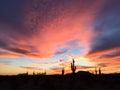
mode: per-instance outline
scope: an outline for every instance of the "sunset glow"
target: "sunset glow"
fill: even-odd
[[[34,72],[42,72],[46,71],[48,75],[49,74],[60,74],[63,67],[65,68],[65,73],[70,73],[71,71],[70,64],[73,58],[77,67],[77,71],[81,70],[90,71],[94,71],[94,67],[101,67],[103,73],[109,73],[120,72],[120,41],[119,43],[120,37],[120,20],[119,16],[120,16],[119,10],[120,8],[119,4],[117,0],[77,0],[16,0],[10,1],[6,0],[2,0],[0,3],[0,75],[10,75],[27,72],[31,74]]]

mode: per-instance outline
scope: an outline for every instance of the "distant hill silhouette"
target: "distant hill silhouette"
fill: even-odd
[[[93,75],[92,73],[85,71],[79,71],[75,74],[78,75],[82,75],[86,76]]]

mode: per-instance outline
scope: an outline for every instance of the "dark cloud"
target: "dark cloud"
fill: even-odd
[[[97,66],[102,67],[106,67],[111,63],[98,63]]]
[[[32,67],[20,66],[20,68],[31,70],[43,70],[43,69],[36,67]]]
[[[120,41],[119,43],[120,37],[120,31],[118,28],[117,30],[113,30],[109,29],[109,31],[105,32],[103,32],[103,34],[99,36],[96,37],[93,42],[92,45],[91,51],[88,53],[94,53],[103,51],[107,50],[120,48]]]
[[[56,72],[61,72],[62,70],[62,68],[57,67],[53,67],[49,69],[52,70]]]
[[[91,68],[95,68],[95,66],[85,66],[77,65],[77,67],[76,65],[77,69],[86,69]]]
[[[0,48],[2,48],[2,49],[14,52],[22,54],[28,54],[29,52],[29,51],[22,49],[13,47],[9,45],[10,44],[4,41],[0,41]]]
[[[59,69],[63,70],[61,68],[57,67],[53,67],[49,69],[54,70],[61,70]]]
[[[72,40],[65,42],[68,46],[74,47],[75,46],[79,46],[78,42],[81,41],[79,39],[76,39]]]
[[[15,48],[12,48],[8,49],[8,50],[22,54],[28,54],[30,52],[28,51],[23,49]]]
[[[1,23],[5,23],[15,27],[18,26],[20,26],[23,19],[22,18],[22,13],[24,6],[23,3],[24,5],[23,1],[24,0],[16,0],[18,1],[14,0],[9,1],[11,0],[0,0],[0,23],[3,22]],[[23,7],[20,6],[22,6],[23,4]]]
[[[15,61],[7,60],[2,59],[4,60],[2,60],[1,58],[0,63],[0,64],[9,65]]]
[[[100,56],[99,58],[110,58],[120,56],[120,51],[118,52],[114,52]]]
[[[64,53],[68,52],[68,49],[62,49],[57,51],[56,50],[55,55],[65,54]]]
[[[118,48],[120,48],[120,41],[119,43],[120,37],[120,17],[119,19],[120,14],[119,9],[120,11],[120,7],[119,5],[120,1],[118,0],[113,0],[115,1],[109,0],[111,1],[108,1],[99,14],[96,18],[95,22],[93,23],[94,25],[94,29],[95,35],[93,39],[92,40],[91,45],[91,49],[89,53],[90,54],[98,52],[101,52],[107,50]]]

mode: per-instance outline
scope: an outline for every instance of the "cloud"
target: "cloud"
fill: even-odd
[[[96,18],[95,23],[94,21],[94,26],[93,30],[95,35],[93,37],[91,40],[90,48],[88,54],[86,56],[90,58],[91,58],[91,62],[95,62],[96,64],[96,66],[104,68],[110,72],[110,70],[113,72],[117,71],[119,68],[118,69],[120,62],[119,60],[120,56],[119,58],[120,52],[120,44],[119,40],[120,38],[120,34],[119,17],[120,13],[118,12],[120,8],[118,4],[118,1],[117,0],[113,1],[115,2],[111,1],[108,4],[107,2],[103,10],[101,10],[101,12]]]
[[[118,4],[119,1],[115,0],[116,1],[111,1],[105,4],[104,9],[102,9],[100,14],[97,16],[93,26],[94,26],[93,30],[95,35],[93,37],[91,40],[90,48],[88,54],[86,56],[90,58],[91,58],[91,62],[95,62],[96,64],[96,66],[106,68],[107,68],[109,72],[110,70],[110,69],[114,68],[113,72],[118,69],[117,67],[119,66],[120,60],[119,62],[120,48],[120,41],[119,43],[120,36],[120,32],[119,28],[120,30],[119,21],[120,21],[119,14],[120,16],[119,10],[120,8]]]
[[[22,21],[21,17],[22,18],[21,12],[22,14],[22,10],[24,7],[23,3],[24,5],[23,0],[16,0],[18,1],[12,0],[13,1],[5,0],[1,0],[0,3],[0,14],[1,12],[0,17],[0,21],[1,25],[5,23],[11,25],[12,26],[16,26],[14,27],[19,26],[20,26]],[[23,5],[23,7],[20,6]]]
[[[120,56],[120,52],[112,52],[114,53],[105,54],[100,57],[101,58],[113,58],[119,56]]]
[[[111,0],[110,2],[106,3],[106,4],[102,10],[101,8],[101,13],[99,13],[99,14],[96,18],[93,24],[94,24],[94,28],[93,30],[95,34],[93,38],[92,40],[91,38],[91,47],[89,53],[90,54],[101,52],[103,52],[109,50],[116,49],[120,48],[120,41],[119,43],[120,36],[120,32],[119,28],[120,30],[119,21],[120,20],[119,15],[120,15],[119,10],[120,8],[118,4],[119,1],[117,0],[113,1]]]
[[[21,47],[18,48],[13,46],[13,45],[10,45],[10,43],[7,42],[7,41],[2,41],[2,40],[0,41],[0,46],[2,50],[6,52],[1,52],[1,54],[8,54],[9,56],[10,52],[13,52],[13,53],[18,53],[18,54],[28,54],[30,52],[27,50],[21,48]],[[28,47],[30,47],[29,45]],[[15,44],[14,44],[15,45]],[[23,47],[24,47],[24,46]],[[27,47],[27,46],[26,46]]]
[[[115,30],[109,30],[105,32],[105,31],[100,35],[102,36],[97,37],[97,39],[93,41],[95,42],[91,44],[93,44],[90,52],[88,52],[92,54],[93,53],[102,52],[107,50],[118,49],[119,51],[120,46],[120,42],[119,41],[120,37],[120,33],[119,29]]]
[[[35,67],[31,67],[21,66],[19,67],[24,69],[31,70],[44,70],[41,68]]]
[[[0,48],[1,48],[11,53],[17,53],[14,55],[19,56],[32,57],[47,58],[52,57],[52,56],[67,52],[68,51],[60,51],[64,48],[68,49],[67,48],[83,46],[87,48],[94,33],[92,30],[92,26],[91,25],[93,21],[100,9],[102,4],[103,4],[103,1],[93,0],[92,1],[86,0],[87,1],[79,0],[31,0],[27,1],[23,0],[13,1],[9,2],[6,0],[3,1],[1,1],[0,6],[0,13],[2,13],[0,16],[1,21],[0,22]]]
[[[100,67],[108,67],[109,65],[109,63],[101,63],[103,62],[96,64]]]
[[[15,61],[7,60],[0,60],[0,64],[9,65]]]
[[[69,49],[62,49],[60,50],[55,52],[55,55],[58,55],[63,54],[69,51],[67,50]]]
[[[83,66],[77,65],[76,68],[79,69],[86,69],[91,68],[95,68],[95,66]]]

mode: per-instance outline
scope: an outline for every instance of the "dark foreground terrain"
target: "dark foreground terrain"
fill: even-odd
[[[66,75],[62,76],[58,75],[40,76],[0,76],[0,90],[120,90],[120,74],[110,74],[108,75]]]

